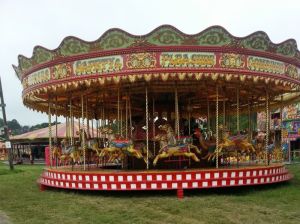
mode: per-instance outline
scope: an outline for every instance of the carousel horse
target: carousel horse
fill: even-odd
[[[108,146],[103,148],[99,154],[99,157],[102,158],[107,157],[105,156],[110,156],[114,154],[120,154],[122,150],[121,149],[120,147],[115,147],[111,146],[111,143],[114,139],[115,141],[115,135],[114,137],[113,130],[111,128],[107,127],[101,127],[100,129],[99,127],[100,134],[104,136],[108,139]],[[110,158],[109,160],[111,160]]]
[[[100,159],[106,156],[110,156],[109,157],[108,161],[116,160],[117,159],[122,160],[125,154],[132,156],[138,159],[143,159],[146,163],[146,161],[140,150],[135,148],[132,142],[132,141],[124,139],[116,139],[111,128],[107,127],[103,127],[100,129],[100,133],[108,137],[109,146],[102,149],[99,155]]]
[[[188,136],[187,137],[185,136],[178,139],[176,139],[175,134],[172,128],[169,124],[163,124],[165,125],[160,125],[158,128],[162,131],[166,132],[167,139],[169,147],[170,146],[181,146],[183,147],[188,146],[190,150],[193,149],[196,153],[201,154],[201,152],[198,147],[192,144],[192,137]]]
[[[215,149],[215,141],[211,141],[205,140],[205,139],[202,133],[199,128],[196,128],[194,134],[199,141],[200,147],[204,150],[210,150],[211,148]]]
[[[163,124],[165,125],[160,125],[158,128],[163,131],[166,132],[168,141],[169,146],[170,145],[177,145],[177,140],[176,142],[175,134],[172,128],[169,124]]]
[[[242,153],[246,153],[247,154],[251,153],[255,153],[255,149],[253,145],[247,140],[247,135],[236,135],[238,136],[234,136],[230,137],[230,140],[234,142],[237,149],[239,151]]]
[[[273,150],[271,155],[274,160],[277,161],[282,161],[283,159],[283,154],[284,156],[283,151],[280,147],[275,147],[275,149]]]
[[[82,161],[83,150],[77,145],[69,145],[69,144],[66,138],[61,141],[62,151],[63,152],[60,158],[63,161],[69,160],[72,164],[72,167],[75,163],[79,163],[79,165]]]
[[[275,149],[275,144],[269,142],[268,146],[266,151],[266,134],[262,132],[259,133],[258,133],[254,140],[252,142],[253,146],[254,144],[256,158],[261,159],[266,159],[268,154],[270,155],[274,154],[275,156],[275,153],[277,158],[279,154],[278,150]]]
[[[218,146],[218,155],[220,156],[224,156],[225,154],[224,150],[226,149],[226,156],[236,156],[240,153],[254,153],[255,149],[252,144],[247,141],[246,136],[242,135],[241,135],[230,137],[229,136],[227,132],[226,131],[221,141]],[[207,150],[207,155],[202,159],[207,159],[208,161],[216,159],[215,158],[217,153],[216,148],[216,144],[214,143],[208,143],[204,141],[201,131],[198,129],[196,129],[194,134],[199,140],[200,145],[205,149]]]
[[[229,156],[235,155],[236,150],[235,146],[236,146],[235,142],[224,136],[220,143],[219,143],[218,147],[218,151],[217,150],[217,149],[212,153],[207,154],[204,158],[205,159],[209,160],[207,161],[214,160],[216,157],[218,152],[218,154],[218,156],[224,156],[226,153],[227,154],[226,156],[231,157]],[[225,154],[224,150],[226,150],[226,152]]]
[[[52,148],[52,157],[50,158],[54,158],[57,166],[58,164],[59,166],[58,162],[60,162],[57,160],[60,160],[62,153],[61,155],[61,150],[59,146],[57,145],[59,144],[54,144],[54,146]]]
[[[206,159],[209,161],[214,160],[216,157],[217,153],[216,148],[216,144],[215,142],[211,142],[205,141],[200,129],[196,128],[194,134],[198,139],[199,141],[200,146],[207,152],[206,156],[205,156],[201,158]],[[219,156],[223,155],[224,154],[223,149],[227,149],[227,153],[228,151],[228,149],[232,149],[235,145],[234,142],[229,139],[230,138],[224,137],[218,146],[218,152]]]
[[[160,149],[158,153],[153,162],[153,164],[155,167],[158,161],[158,160],[172,156],[184,156],[192,159],[197,162],[199,162],[200,161],[196,154],[189,151],[189,147],[188,145],[180,146],[170,146],[168,140],[168,136],[167,136],[164,134],[159,134],[155,136],[154,141],[158,141],[160,145]]]
[[[80,129],[77,133],[79,136],[79,144],[83,142],[83,138],[82,140],[83,134],[85,138],[86,153],[87,157],[88,165],[92,162],[94,161],[94,162],[96,161],[97,165],[99,160],[100,159],[98,159],[101,152],[101,149],[99,148],[99,144],[97,140],[98,139],[92,139],[89,134],[88,135],[84,129]],[[84,146],[80,147],[83,148],[83,147]]]

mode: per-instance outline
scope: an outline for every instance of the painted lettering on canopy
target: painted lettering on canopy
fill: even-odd
[[[251,70],[263,72],[273,73],[278,74],[284,74],[285,70],[285,64],[282,62],[277,61],[259,57],[249,56],[247,61],[248,65],[248,68]]]
[[[166,53],[162,53],[160,56],[160,63],[161,67],[168,68],[175,68],[180,67],[178,68],[187,67],[195,68],[202,67],[211,67],[215,66],[216,62],[216,57],[214,53],[210,53],[202,52],[204,53],[184,52],[168,52]]]
[[[30,86],[33,85],[45,82],[50,80],[50,69],[48,68],[44,68],[46,69],[39,70],[29,75],[28,76],[28,77],[23,80],[23,86],[26,85]]]
[[[75,75],[97,74],[108,73],[118,71],[120,71],[123,67],[123,60],[122,56],[114,56],[112,57],[105,57],[89,59],[83,60],[75,61],[73,65],[73,70]]]

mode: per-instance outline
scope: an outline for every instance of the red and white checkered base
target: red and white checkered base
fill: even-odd
[[[110,171],[106,170],[94,171],[69,171],[58,169],[52,169],[48,168],[44,170],[39,180],[41,191],[48,187],[83,190],[100,190],[105,191],[116,190],[120,191],[145,190],[177,190],[177,194],[179,198],[183,197],[183,189],[194,189],[241,186],[258,185],[276,183],[286,181],[292,177],[281,163],[278,165],[235,168],[213,169],[198,169],[184,170],[164,171],[160,170],[140,171],[119,171],[114,170]]]

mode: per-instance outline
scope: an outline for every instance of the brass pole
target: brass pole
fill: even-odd
[[[50,99],[49,97],[48,104],[48,120],[49,136],[49,148],[50,158],[49,156],[50,160],[50,167],[52,167],[52,134],[51,119],[51,104]]]
[[[265,144],[266,156],[266,165],[269,165],[268,151],[269,137],[269,93],[267,89],[266,94],[266,140]]]
[[[176,86],[175,91],[175,132],[177,135],[179,140],[180,133],[179,126],[179,116],[178,101],[178,90]]]
[[[153,133],[152,132],[153,136],[153,148],[154,156],[156,155],[155,148],[155,143],[154,139],[155,135],[155,100],[153,95],[152,105],[153,103],[152,107],[153,125],[152,129]]]
[[[117,101],[118,99],[117,106],[117,132],[119,136],[120,134],[120,90],[118,87],[118,97]]]
[[[149,123],[148,125],[149,120],[148,105],[148,87],[146,87],[145,94],[145,105],[146,109],[145,107],[146,115],[146,142],[147,158],[147,171],[149,168]]]
[[[283,136],[284,138],[283,132],[284,128],[283,130],[283,95],[281,95],[281,100],[280,115],[280,122],[281,138],[281,146],[282,154],[281,161],[282,163],[284,159],[283,150],[284,145]]]
[[[207,130],[208,134],[210,130],[210,108],[209,99],[207,96]]]
[[[222,136],[224,139],[225,133],[226,129],[225,131],[226,123],[226,106],[225,97],[223,97],[223,123]]]
[[[86,96],[85,104],[86,102],[85,107],[85,111],[86,117],[85,115],[87,122],[87,131],[86,129],[87,137],[91,136],[90,135],[90,127],[89,123],[90,123],[89,119],[88,108],[88,99]]]
[[[252,139],[252,135],[251,120],[251,108],[249,98],[248,100],[248,140],[251,141]]]
[[[58,142],[58,134],[57,119],[57,97],[56,95],[55,106],[55,144],[59,143]]]
[[[218,168],[219,164],[218,165],[219,151],[219,129],[218,125],[219,121],[219,90],[218,85],[217,83],[216,90],[216,168]]]
[[[70,137],[71,141],[70,140],[71,144],[72,145],[73,145],[74,137],[74,128],[73,117],[72,104],[72,100],[70,97],[70,118],[71,122],[70,129],[70,133],[71,139]]]
[[[125,138],[128,139],[128,94],[126,95],[126,99],[125,104],[126,102],[125,109]]]
[[[130,137],[131,139],[133,134],[132,131],[132,107],[131,102],[131,98],[129,95],[129,119],[130,133]]]
[[[85,121],[84,112],[84,103],[83,94],[81,94],[81,102],[82,112],[81,110],[82,114],[81,113],[82,117],[82,129],[81,133],[82,137],[83,155],[84,159],[83,157],[84,163],[84,170],[86,170],[86,152],[85,137],[85,133],[84,135],[85,130],[85,126],[84,119]]]
[[[240,117],[239,113],[240,101],[240,90],[238,86],[237,91],[237,96],[236,94],[237,98],[237,105],[236,109],[237,119],[237,133],[239,136],[240,132]]]
[[[188,109],[188,134],[190,137],[191,133],[191,109],[190,100],[189,98]]]

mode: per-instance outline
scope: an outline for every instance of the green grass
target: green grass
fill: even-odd
[[[296,223],[300,223],[300,163],[288,167],[290,172],[294,174],[294,179],[287,183],[267,186],[209,190],[186,191],[184,200],[178,200],[175,191],[129,192],[86,192],[55,190],[39,191],[36,181],[42,171],[43,166],[31,165],[16,166],[14,172],[8,171],[8,166],[0,164],[0,214],[6,214],[12,223],[52,223],[115,223],[119,224],[128,223],[181,223],[185,224],[202,223]]]

